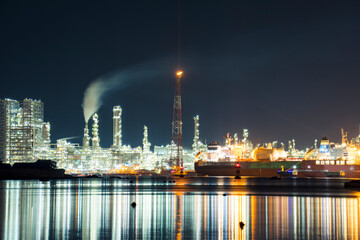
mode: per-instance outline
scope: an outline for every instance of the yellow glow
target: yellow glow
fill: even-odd
[[[180,76],[184,73],[182,71],[178,71],[177,73],[176,71],[176,74],[178,77],[182,77]]]

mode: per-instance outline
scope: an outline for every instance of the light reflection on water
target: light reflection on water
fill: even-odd
[[[194,179],[167,179],[135,178],[131,180],[119,179],[104,180],[100,179],[62,180],[48,182],[30,181],[0,181],[0,238],[5,239],[194,239],[290,239],[357,239],[359,235],[360,213],[360,198],[358,192],[343,189],[337,182],[313,182],[318,188],[309,188],[309,182],[294,183],[284,182],[273,182],[243,179],[237,182],[227,178],[208,179],[204,178]],[[246,224],[242,231],[239,226],[240,220]],[[135,208],[131,207],[132,202],[138,203]]]

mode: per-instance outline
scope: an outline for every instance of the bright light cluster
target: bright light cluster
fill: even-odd
[[[99,116],[95,113],[92,118],[92,137],[90,137],[89,124],[85,124],[82,146],[76,143],[71,143],[64,139],[58,139],[55,145],[50,143],[50,123],[44,122],[44,105],[41,101],[29,99],[18,101],[4,98],[0,103],[0,114],[5,117],[0,119],[0,158],[1,162],[12,164],[16,162],[33,162],[40,159],[57,161],[58,167],[63,168],[68,172],[81,174],[94,173],[104,174],[109,173],[126,173],[131,174],[149,170],[159,172],[164,169],[170,169],[169,160],[172,150],[177,147],[174,143],[164,146],[154,146],[154,151],[151,151],[151,144],[149,140],[149,132],[147,126],[144,126],[142,145],[134,148],[122,144],[122,108],[116,105],[113,109],[113,145],[108,148],[100,147],[99,124]],[[317,160],[316,164],[329,164],[338,165],[360,163],[360,137],[347,141],[347,133],[342,132],[343,137],[341,144],[330,143],[326,138],[321,141],[319,148],[317,146],[317,140],[315,140],[314,147],[304,150],[296,150],[294,138],[289,143],[287,152],[283,143],[279,144],[275,141],[255,148],[248,138],[250,133],[244,128],[242,139],[235,133],[233,138],[228,134],[225,141],[225,146],[215,143],[208,146],[200,142],[199,123],[199,116],[194,116],[194,136],[192,149],[180,148],[183,155],[185,170],[194,169],[194,159],[208,161],[238,161],[242,159],[268,160],[273,161],[287,159],[300,159]],[[182,72],[177,73],[180,77]]]

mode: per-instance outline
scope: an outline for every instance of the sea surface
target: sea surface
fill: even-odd
[[[349,189],[343,187],[346,180],[332,179],[286,179],[276,180],[264,178],[243,178],[239,180],[220,177],[187,177],[183,178],[149,177],[124,177],[120,178],[103,178],[43,181],[33,180],[10,180],[0,181],[0,239],[176,239],[359,239],[360,231],[360,189]],[[245,224],[241,229],[240,222]],[[135,207],[130,205],[136,203]]]

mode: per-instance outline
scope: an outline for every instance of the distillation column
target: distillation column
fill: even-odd
[[[148,130],[147,126],[144,126],[144,131],[143,136],[144,134],[143,141],[143,151],[144,153],[148,153],[150,152],[150,148],[151,144],[148,140]]]
[[[196,154],[199,150],[199,115],[197,115],[193,118],[194,120],[194,136],[193,143],[192,148],[193,146],[193,152]]]
[[[122,108],[119,106],[114,106],[113,109],[113,147],[118,148],[120,148],[122,145],[122,117],[121,119],[122,113]]]
[[[92,118],[93,119],[92,134],[93,135],[92,140],[92,145],[93,149],[99,148],[100,144],[99,134],[98,132],[99,124],[98,126],[99,121],[98,119],[98,115],[95,113]]]
[[[237,145],[239,144],[239,140],[238,135],[236,132],[234,135],[234,144]]]
[[[90,141],[89,132],[88,126],[88,122],[86,122],[85,125],[84,130],[83,145],[83,149],[88,149],[90,144],[89,141]]]

